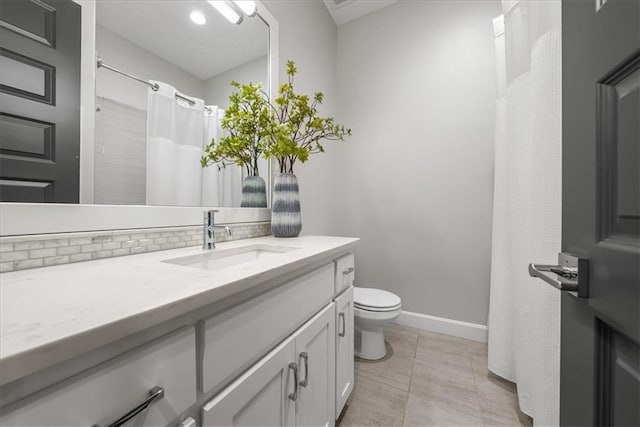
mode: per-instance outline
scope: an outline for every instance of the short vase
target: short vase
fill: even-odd
[[[258,176],[247,176],[243,178],[242,190],[241,207],[266,208],[267,206],[266,185],[264,179]]]
[[[296,237],[300,234],[302,227],[298,181],[296,175],[289,173],[280,173],[275,177],[272,207],[271,227],[274,237]]]

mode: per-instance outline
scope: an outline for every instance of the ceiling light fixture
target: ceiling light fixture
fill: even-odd
[[[193,10],[195,11],[192,11],[189,17],[190,17],[191,21],[198,25],[202,25],[206,24],[206,18],[202,12],[197,10]]]
[[[247,16],[251,17],[255,15],[257,11],[257,6],[254,0],[233,0],[233,3],[239,7],[243,12]]]
[[[234,24],[240,24],[242,21],[242,16],[233,9],[226,1],[220,0],[208,0],[208,3],[212,6],[222,15],[230,22]]]

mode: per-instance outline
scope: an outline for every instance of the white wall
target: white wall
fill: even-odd
[[[231,81],[236,81],[243,84],[248,83],[256,84],[261,83],[266,92],[268,89],[268,57],[266,55],[214,76],[205,81],[204,96],[205,103],[208,105],[215,105],[222,108],[226,108],[229,104],[228,100],[233,90],[232,86],[230,85]]]
[[[96,51],[105,63],[142,79],[163,81],[175,87],[178,91],[201,99],[204,95],[204,81],[136,45],[105,28],[97,24],[96,29]],[[96,75],[96,94],[146,111],[148,86],[105,69],[98,69]]]
[[[339,184],[334,190],[345,205],[335,204],[342,214],[337,226],[339,233],[363,238],[357,250],[357,283],[362,286],[382,288],[396,293],[402,298],[404,310],[486,325],[488,307],[492,211],[495,80],[492,19],[501,13],[500,1],[443,1],[401,2],[338,27],[338,89],[339,119],[353,129],[353,138],[339,149]]]
[[[338,97],[336,86],[337,33],[335,24],[322,1],[264,0],[264,4],[279,22],[279,64],[280,82],[286,82],[286,62],[290,59],[295,61],[298,69],[295,85],[295,91],[310,94],[320,90],[325,96],[325,101],[320,110],[323,115],[336,117]],[[336,234],[341,213],[335,207],[336,200],[334,191],[336,184],[335,168],[337,160],[337,143],[326,142],[327,153],[312,156],[308,163],[295,165],[295,170],[300,186],[303,229],[301,234]]]

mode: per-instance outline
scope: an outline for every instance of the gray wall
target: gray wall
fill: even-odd
[[[265,89],[268,89],[268,57],[266,55],[216,75],[204,81],[204,100],[207,105],[215,105],[221,108],[226,108],[229,104],[229,97],[233,91],[233,87],[229,84],[234,80],[242,84],[249,83],[257,84],[261,83]]]
[[[290,59],[296,62],[298,70],[295,85],[297,91],[310,94],[320,90],[325,96],[325,101],[320,110],[325,115],[336,117],[338,97],[336,86],[337,36],[336,26],[321,0],[313,1],[267,0],[263,2],[279,23],[280,82],[286,81],[286,62]],[[335,169],[339,154],[337,145],[329,142],[325,145],[328,152],[312,156],[307,164],[296,164],[295,171],[300,184],[303,234],[336,234],[341,214],[336,208],[335,189],[338,184]]]
[[[338,183],[335,187],[337,203],[329,205],[343,213],[334,230],[341,234],[362,237],[357,253],[357,285],[387,289],[401,296],[404,310],[486,325],[488,313],[492,211],[495,80],[492,19],[501,13],[500,1],[443,1],[401,2],[338,27],[338,100],[340,120],[352,127],[354,136],[337,151]]]
[[[205,85],[203,81],[148,51],[125,39],[104,27],[96,25],[96,51],[103,59],[105,63],[146,80],[157,80],[170,84],[181,92],[194,97],[203,98]],[[146,111],[148,86],[108,70],[98,69],[96,75],[96,95],[111,99]]]

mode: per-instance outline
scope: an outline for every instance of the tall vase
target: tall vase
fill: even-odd
[[[259,176],[248,176],[243,179],[242,192],[241,207],[266,208],[267,207],[266,186],[265,181]]]
[[[275,176],[272,209],[271,227],[274,237],[296,237],[300,234],[302,227],[298,181],[296,175],[289,173],[281,173]]]

